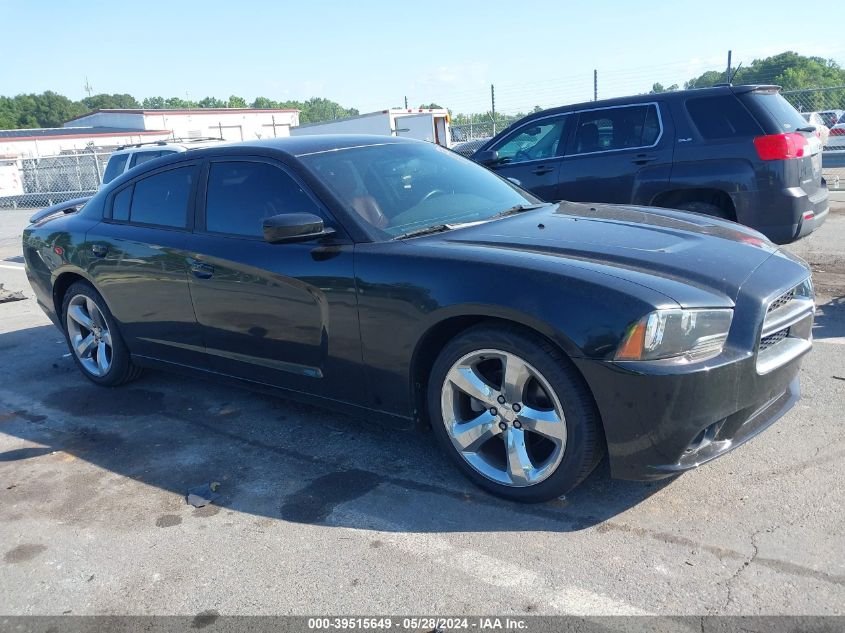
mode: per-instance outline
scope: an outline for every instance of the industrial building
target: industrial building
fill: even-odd
[[[0,156],[9,159],[35,158],[77,152],[93,148],[109,150],[121,145],[174,138],[216,137],[236,141],[288,136],[290,128],[299,124],[299,111],[294,109],[210,109],[177,109],[163,110],[127,109],[109,109],[97,110],[70,120],[61,128],[0,130]]]

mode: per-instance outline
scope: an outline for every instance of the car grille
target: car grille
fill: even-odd
[[[815,307],[811,280],[807,279],[800,284],[775,296],[768,305],[762,326],[757,351],[757,370],[759,374],[765,374],[787,363],[810,349],[812,336],[812,326]]]
[[[776,298],[769,306],[767,310],[767,314],[772,312],[782,307],[787,304],[794,299],[796,290],[793,288]]]
[[[778,331],[771,335],[762,338],[758,350],[763,351],[773,346],[787,338],[789,333],[789,328],[785,328]]]

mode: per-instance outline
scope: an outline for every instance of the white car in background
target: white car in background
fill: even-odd
[[[845,115],[843,115],[839,122],[830,129],[827,147],[829,149],[845,149]]]
[[[193,148],[203,147],[222,142],[222,138],[206,137],[189,139],[172,139],[122,146],[112,153],[105,168],[102,180],[102,186],[136,166],[159,157],[173,153],[183,152]]]
[[[816,135],[818,136],[821,141],[823,148],[827,146],[830,131],[819,112],[805,112],[800,114],[811,126],[815,128]]]

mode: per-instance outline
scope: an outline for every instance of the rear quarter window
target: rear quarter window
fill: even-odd
[[[745,107],[732,95],[693,98],[686,100],[686,109],[694,125],[704,139],[720,139],[756,136],[762,134],[762,129]]]
[[[779,93],[762,91],[754,91],[741,95],[742,101],[763,123],[767,133],[787,133],[806,126],[806,122],[799,112]]]

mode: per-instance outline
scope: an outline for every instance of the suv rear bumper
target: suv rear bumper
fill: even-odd
[[[825,183],[821,188],[811,196],[802,187],[791,187],[770,192],[756,191],[749,191],[732,194],[738,221],[759,231],[778,244],[790,243],[809,234],[820,226],[826,219],[829,209],[829,193]]]

